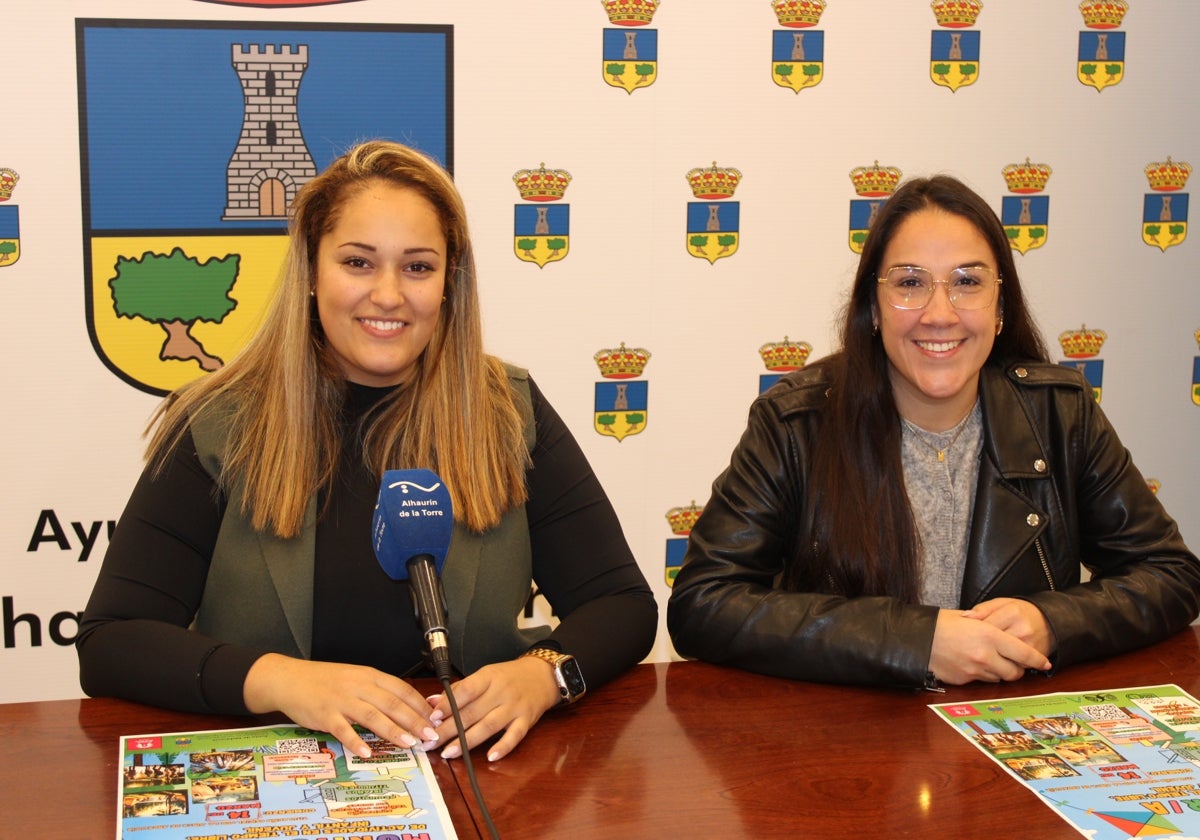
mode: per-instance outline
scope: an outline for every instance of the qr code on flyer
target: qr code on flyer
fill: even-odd
[[[276,742],[276,747],[279,754],[296,754],[315,753],[319,751],[320,747],[317,739],[309,738],[292,738],[288,739],[281,739]]]
[[[1129,715],[1120,707],[1114,704],[1108,703],[1103,704],[1085,705],[1080,707],[1081,711],[1085,713],[1092,721],[1107,721],[1128,719]]]

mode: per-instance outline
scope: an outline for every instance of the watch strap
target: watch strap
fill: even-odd
[[[566,705],[574,702],[582,697],[582,693],[574,693],[563,672],[563,664],[576,660],[573,656],[550,648],[542,647],[535,647],[523,653],[521,657],[534,657],[547,662],[552,666],[555,680],[560,694],[560,701],[558,705]]]

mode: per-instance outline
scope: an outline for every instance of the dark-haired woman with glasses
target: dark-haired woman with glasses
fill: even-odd
[[[1005,230],[986,202],[954,177],[909,180],[881,207],[869,233],[846,310],[840,351],[786,377],[754,402],[746,430],[694,528],[670,598],[667,625],[679,654],[764,673],[814,681],[923,687],[1010,680],[1150,644],[1190,624],[1200,609],[1200,563],[1131,460],[1079,371],[1051,363],[1023,296]]]

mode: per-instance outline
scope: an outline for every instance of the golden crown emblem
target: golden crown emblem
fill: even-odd
[[[1173,162],[1169,155],[1165,162],[1153,162],[1147,165],[1144,170],[1151,189],[1163,192],[1177,191],[1184,188],[1193,169],[1190,164],[1183,162]]]
[[[15,189],[16,184],[20,177],[17,172],[9,168],[0,168],[0,201],[10,199]]]
[[[690,533],[701,513],[703,508],[698,507],[693,500],[688,507],[674,507],[667,511],[666,516],[672,532],[677,535],[684,536]]]
[[[881,167],[877,159],[871,167],[856,167],[852,169],[849,176],[858,195],[873,197],[889,195],[896,189],[902,175],[901,170],[894,167]]]
[[[1088,358],[1097,356],[1108,336],[1105,331],[1097,329],[1088,329],[1084,324],[1079,330],[1065,331],[1059,335],[1058,339],[1066,358]]]
[[[785,27],[800,28],[809,27],[817,25],[826,7],[826,0],[771,0],[771,4],[780,24]]]
[[[1128,11],[1128,3],[1124,0],[1084,0],[1078,5],[1085,24],[1088,28],[1105,29],[1119,28],[1125,15]]]
[[[531,201],[555,201],[562,198],[572,178],[571,174],[563,170],[547,170],[543,162],[537,170],[522,169],[513,174],[513,180],[522,198]]]
[[[627,26],[642,26],[650,23],[662,0],[600,0],[611,22],[616,25]]]
[[[602,376],[611,379],[622,379],[633,378],[641,375],[651,356],[650,351],[639,348],[626,348],[623,341],[617,349],[608,348],[597,351],[594,355],[594,359],[598,366]]]
[[[973,26],[983,7],[981,0],[932,0],[931,5],[936,19],[939,26],[954,28],[960,28]]]
[[[1027,156],[1023,164],[1013,163],[1003,168],[1002,173],[1010,192],[1017,193],[1035,193],[1044,190],[1053,170],[1046,164],[1032,164]]]
[[[739,170],[729,167],[719,168],[714,160],[711,168],[694,168],[687,173],[686,177],[695,197],[705,199],[726,199],[733,195],[743,176]]]
[[[758,351],[766,368],[772,371],[784,372],[796,370],[802,368],[811,352],[811,345],[805,342],[791,342],[786,335],[782,342],[769,342],[761,346]]]

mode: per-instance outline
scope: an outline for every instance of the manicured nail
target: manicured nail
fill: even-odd
[[[419,742],[414,736],[406,732],[401,737],[401,742],[406,746],[410,748],[416,746]]]
[[[498,751],[491,751],[487,757],[489,762],[493,762],[497,761],[501,757]]]
[[[453,744],[443,749],[441,754],[444,759],[451,759],[458,758],[461,754],[461,750],[457,744]]]
[[[426,741],[432,741],[436,742],[439,738],[438,733],[432,728],[427,726],[422,730],[421,734]]]

